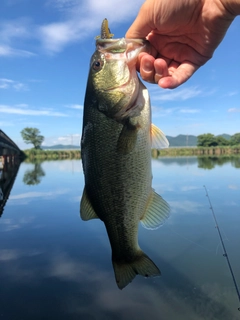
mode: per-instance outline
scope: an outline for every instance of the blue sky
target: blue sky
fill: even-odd
[[[44,145],[79,143],[81,133],[83,105],[90,58],[95,49],[95,42],[94,37],[99,34],[100,25],[104,17],[108,18],[110,27],[116,38],[124,36],[144,0],[87,0],[83,1],[69,0],[1,0],[0,5],[0,128],[8,135],[23,149],[32,146],[23,144],[20,132],[25,127],[37,127],[45,138]],[[215,134],[240,132],[240,47],[239,43],[240,17],[237,17],[230,27],[226,36],[216,51],[213,58],[199,70],[195,74],[189,81],[178,88],[173,90],[164,90],[153,84],[148,84],[152,104],[153,122],[163,130],[166,135],[175,136],[179,134],[190,134],[197,135],[209,132]]]

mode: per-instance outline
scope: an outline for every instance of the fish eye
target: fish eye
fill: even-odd
[[[98,71],[102,68],[103,64],[101,60],[97,60],[93,62],[92,67],[95,71]]]

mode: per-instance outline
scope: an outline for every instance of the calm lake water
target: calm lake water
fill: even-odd
[[[206,186],[223,238],[237,284],[240,285],[240,157],[222,158],[169,158],[153,159],[153,187],[171,205],[171,216],[163,226],[153,231],[145,229],[139,224],[139,244],[161,270],[163,276],[149,279],[138,276],[122,291],[117,288],[111,261],[111,250],[104,224],[98,220],[83,222],[79,215],[79,204],[83,187],[83,174],[80,160],[47,161],[40,164],[22,163],[13,184],[14,176],[9,173],[9,185],[1,172],[2,193],[11,191],[0,219],[0,319],[8,320],[68,319],[95,320],[93,319],[136,320],[146,319],[157,320],[234,320],[240,319],[239,301],[221,244],[204,187]]]

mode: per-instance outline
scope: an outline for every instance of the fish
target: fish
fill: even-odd
[[[119,289],[126,287],[138,274],[146,277],[159,276],[161,272],[154,262],[141,249],[138,243],[138,231],[139,221],[146,229],[156,229],[168,219],[170,211],[168,203],[152,189],[151,151],[152,145],[156,148],[165,148],[169,145],[164,133],[157,127],[151,123],[151,107],[148,91],[137,75],[136,66],[138,54],[149,49],[147,40],[122,38],[116,39],[100,37],[96,39],[96,49],[91,58],[84,103],[83,121],[81,143],[81,153],[85,184],[80,204],[80,215],[83,220],[99,219],[103,221],[108,235],[112,251],[112,261],[116,282]]]

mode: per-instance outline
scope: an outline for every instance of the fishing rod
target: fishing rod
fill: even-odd
[[[205,184],[203,187],[205,188],[206,194],[207,197],[210,205],[210,209],[211,209],[214,220],[216,225],[215,226],[218,232],[221,242],[223,250],[223,256],[226,258],[227,262],[232,278],[236,291],[238,297],[239,303],[240,301],[240,294],[239,290],[234,274],[233,270],[231,266],[230,260],[229,260],[228,256],[224,243],[219,226],[217,220],[212,204],[208,193]],[[240,307],[239,306],[238,311],[240,311]]]

